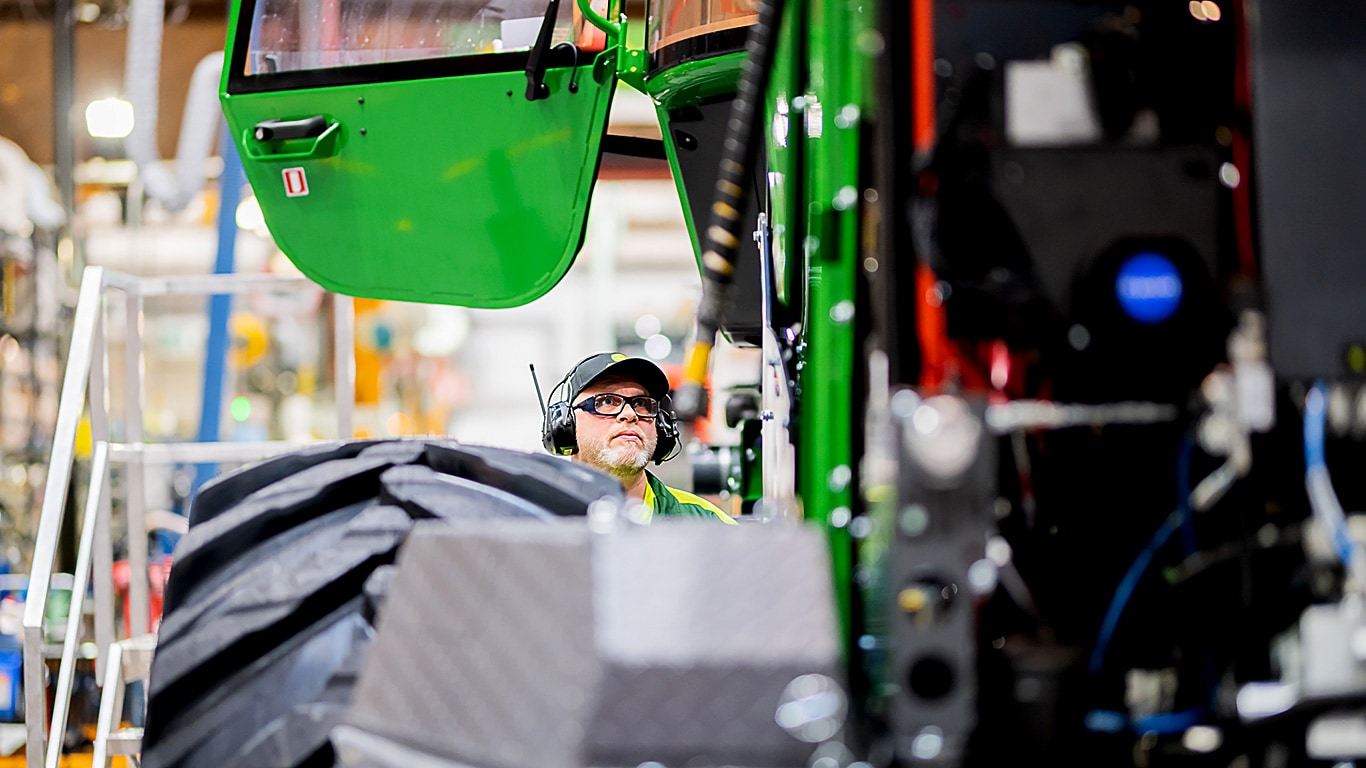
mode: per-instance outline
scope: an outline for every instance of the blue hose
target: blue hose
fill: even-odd
[[[1204,713],[1198,709],[1191,709],[1178,712],[1149,715],[1131,722],[1125,713],[1113,710],[1096,709],[1087,713],[1084,720],[1085,727],[1093,732],[1106,733],[1118,733],[1128,729],[1139,734],[1153,733],[1158,734],[1180,733],[1200,723]]]
[[[1156,531],[1148,544],[1135,559],[1117,588],[1103,621],[1090,660],[1089,670],[1092,675],[1099,673],[1103,665],[1107,648],[1120,618],[1140,579],[1151,563],[1156,554],[1179,527],[1183,516],[1180,509],[1168,516],[1161,527]]]
[[[1189,506],[1190,486],[1190,467],[1193,451],[1193,440],[1188,434],[1183,440],[1178,452],[1176,509],[1169,515],[1131,565],[1117,588],[1104,618],[1090,659],[1089,672],[1094,675],[1101,671],[1108,646],[1120,619],[1139,581],[1150,565],[1156,554],[1179,527],[1183,532],[1183,547],[1188,556],[1196,552],[1192,514]]]
[[[1344,566],[1349,566],[1354,556],[1354,549],[1340,505],[1333,493],[1326,463],[1326,430],[1327,388],[1322,381],[1315,383],[1307,395],[1305,401],[1303,433],[1306,471],[1306,489],[1314,517],[1328,529],[1338,556]]]
[[[1190,481],[1192,457],[1194,446],[1194,439],[1188,434],[1183,439],[1178,452],[1176,510],[1181,516],[1182,545],[1185,556],[1190,557],[1198,552],[1194,529],[1194,516],[1190,510],[1191,485]]]

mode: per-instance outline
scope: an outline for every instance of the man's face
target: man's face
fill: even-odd
[[[656,448],[658,439],[655,418],[639,418],[628,403],[618,415],[609,417],[591,414],[581,410],[575,410],[577,437],[579,452],[576,457],[583,462],[612,474],[622,476],[637,472],[645,467]],[[605,378],[594,382],[582,391],[574,401],[575,406],[601,393],[615,393],[628,397],[648,395],[647,391],[634,381],[617,378]]]

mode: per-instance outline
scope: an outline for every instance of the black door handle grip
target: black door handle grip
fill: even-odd
[[[260,141],[283,140],[319,137],[327,127],[327,121],[321,114],[312,117],[296,120],[268,120],[258,123],[255,127],[253,133],[256,140]]]

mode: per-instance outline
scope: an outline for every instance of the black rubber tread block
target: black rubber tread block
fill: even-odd
[[[363,593],[366,599],[366,605],[367,617],[372,623],[377,624],[379,612],[388,596],[390,587],[397,572],[397,567],[393,565],[384,565],[375,569],[367,579],[363,587]]]
[[[336,667],[358,668],[375,635],[373,627],[361,617],[363,598],[355,597],[251,664],[244,666],[193,705],[179,712],[163,731],[150,737],[145,730],[141,765],[145,768],[192,768],[224,766],[260,732],[301,705],[319,701],[340,705],[336,695],[327,693]],[[297,765],[325,746],[301,744],[297,762],[284,764]]]
[[[332,727],[340,722],[349,706],[354,688],[364,666],[365,653],[354,653],[345,657],[328,681],[325,690],[311,702],[294,706],[288,713],[273,720],[239,750],[224,768],[274,768],[278,767],[312,768],[316,765],[333,768],[334,756],[329,734]],[[378,570],[393,570],[392,566],[385,566]],[[367,579],[367,588],[373,579]]]
[[[393,507],[377,506],[365,510],[347,525],[345,535],[333,545],[307,551],[304,557],[276,557],[241,575],[227,598],[215,603],[194,622],[192,629],[169,643],[160,643],[153,659],[149,689],[149,711],[163,712],[173,719],[222,678],[264,656],[283,640],[304,630],[349,600],[357,599],[368,576],[377,567],[391,562],[413,524],[407,514]],[[148,717],[144,739],[160,736],[156,718]]]
[[[394,440],[375,441],[364,448],[357,456],[367,458],[380,457],[393,459],[395,464],[405,464],[417,461],[424,455],[428,439],[403,438]]]
[[[624,492],[618,479],[579,463],[545,454],[530,453],[494,447],[462,445],[447,441],[428,443],[425,463],[437,471],[471,480],[527,500],[559,516],[585,516],[589,505],[603,497],[623,501]]]
[[[409,465],[392,467],[380,477],[380,498],[382,502],[400,507],[416,518],[432,518],[448,520],[469,520],[499,518],[531,518],[556,521],[556,516],[536,504],[501,490],[461,477],[441,473],[424,466]]]
[[[263,572],[273,574],[284,568],[296,567],[308,557],[310,552],[335,546],[347,533],[349,523],[365,509],[379,505],[378,499],[374,498],[335,510],[298,526],[272,539],[267,545],[252,550],[252,557],[235,560],[200,583],[177,610],[165,614],[159,630],[159,646],[165,648],[187,634],[200,617],[226,601],[246,583],[250,583]]]
[[[235,558],[245,557],[251,548],[301,523],[331,511],[377,494],[379,475],[391,466],[416,460],[423,454],[425,443],[409,442],[401,455],[383,455],[330,461],[313,466],[258,490],[227,511],[190,530],[176,548],[173,568],[166,589],[166,598],[177,606],[196,584]]]
[[[225,768],[333,768],[336,764],[335,754],[329,739],[331,729],[342,722],[348,707],[348,703],[316,702],[297,706],[287,715],[277,718],[256,734],[240,753],[221,765]]]
[[[352,458],[377,441],[354,441],[341,443],[330,443],[307,447],[298,451],[270,458],[219,476],[206,483],[195,496],[190,506],[189,521],[191,527],[217,516],[234,504],[266,486],[325,461]]]

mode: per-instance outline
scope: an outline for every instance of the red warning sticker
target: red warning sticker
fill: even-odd
[[[295,167],[282,170],[285,192],[288,197],[296,197],[309,195],[309,191],[304,168],[300,167]]]

